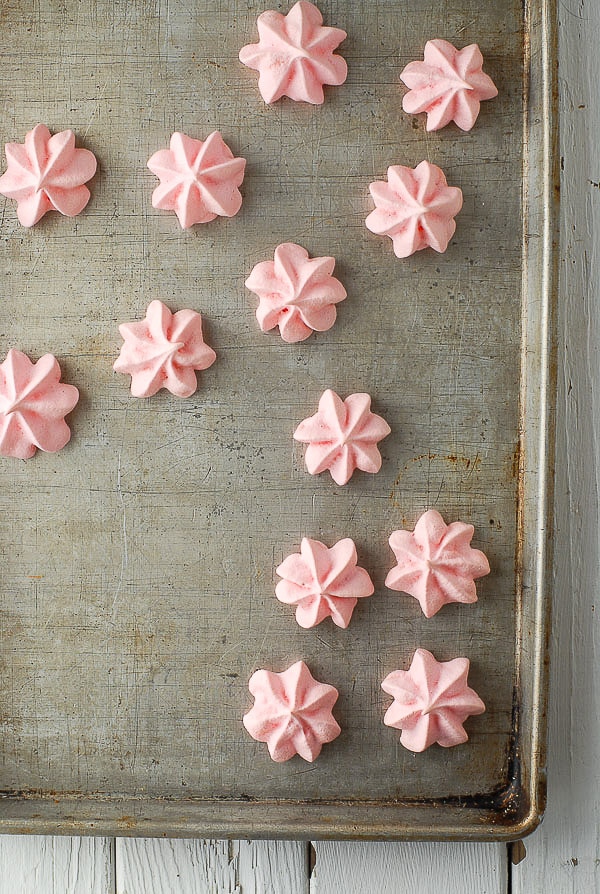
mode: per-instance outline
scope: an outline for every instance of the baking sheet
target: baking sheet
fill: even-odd
[[[520,2],[459,4],[322,2],[325,23],[345,28],[349,80],[318,109],[286,101],[265,107],[254,74],[236,61],[240,46],[254,39],[259,3],[40,2],[3,3],[2,141],[19,140],[40,120],[54,131],[70,127],[100,161],[89,207],[73,221],[51,214],[30,231],[18,226],[14,203],[2,200],[3,301],[0,310],[0,349],[17,347],[35,357],[51,350],[81,394],[67,448],[25,462],[2,459],[0,656],[0,829],[4,830],[162,834],[418,837],[516,837],[536,822],[542,808],[546,532],[551,333],[551,105],[552,35],[544,4],[535,4],[524,23]],[[386,539],[430,508],[475,524],[474,545],[487,553],[493,572],[478,583],[478,604],[450,607],[427,621],[414,600],[385,589],[384,578],[394,561]],[[463,655],[471,659],[470,683],[486,702],[487,712],[468,721],[469,745],[412,755],[381,719],[389,701],[379,683],[393,669],[407,666],[416,647],[428,648],[441,660]],[[258,666],[280,671],[299,658],[341,691],[335,712],[344,732],[311,766],[297,759],[279,766],[242,728],[241,717],[251,704],[246,681]],[[140,318],[156,296],[175,310],[188,306],[202,312],[207,340],[219,355],[194,396],[183,401],[163,392],[146,401],[130,397],[127,379],[111,371],[121,343],[117,323]],[[293,346],[259,331],[245,277],[280,241],[296,241],[314,255],[331,254],[348,293],[334,328]],[[149,200],[156,181],[145,162],[177,129],[201,139],[215,128],[248,163],[240,215],[182,232],[174,215],[153,210]],[[370,181],[382,178],[390,163],[416,164],[425,157],[440,166],[465,195],[456,235],[444,256],[424,251],[402,262],[364,227]],[[329,542],[351,536],[378,589],[358,606],[348,631],[326,623],[306,632],[274,597],[275,568],[304,535]],[[462,45],[478,41],[500,96],[484,105],[474,131],[426,134],[423,120],[403,114],[399,72],[436,35]],[[292,432],[329,386],[340,393],[367,390],[394,433],[381,444],[384,463],[378,476],[355,475],[346,488],[307,473]]]

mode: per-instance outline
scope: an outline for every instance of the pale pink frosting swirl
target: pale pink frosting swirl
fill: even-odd
[[[317,413],[301,422],[294,432],[294,439],[308,444],[305,454],[306,467],[310,474],[319,474],[327,469],[336,483],[343,486],[347,483],[356,469],[375,474],[381,468],[382,460],[377,443],[391,433],[389,425],[382,417],[370,411],[371,399],[368,394],[360,393],[351,394],[344,401],[333,391],[328,389],[321,396]]]
[[[298,0],[286,15],[270,10],[263,12],[258,18],[259,43],[244,46],[239,53],[240,62],[259,72],[259,89],[265,103],[272,103],[284,96],[296,101],[320,104],[324,102],[323,85],[342,85],[347,78],[347,65],[344,59],[333,52],[347,36],[342,29],[322,26],[323,18],[318,8],[306,0]]]
[[[305,249],[295,243],[284,243],[275,248],[274,261],[259,262],[253,269],[246,281],[245,286],[260,298],[256,314],[261,330],[266,332],[278,326],[283,340],[289,343],[299,342],[309,337],[313,331],[325,331],[333,326],[337,314],[335,305],[346,298],[346,291],[340,281],[332,275],[335,264],[334,257],[319,257],[311,259]]]
[[[291,554],[277,567],[276,572],[282,579],[276,586],[276,596],[281,602],[296,606],[296,619],[299,625],[305,628],[314,627],[329,616],[338,627],[347,628],[359,598],[373,595],[374,587],[367,571],[357,565],[358,559],[355,545],[352,539],[346,538],[339,541],[330,548],[320,541],[302,538],[300,553]]]
[[[70,129],[52,135],[45,125],[39,124],[26,135],[24,144],[6,143],[7,169],[0,179],[0,194],[17,201],[17,216],[23,226],[30,227],[37,223],[48,211],[55,210],[66,216],[75,216],[84,209],[90,198],[90,191],[84,184],[94,176],[97,164],[94,154],[89,150],[75,147],[75,136]]]
[[[215,362],[216,355],[213,349],[204,342],[201,314],[189,309],[183,309],[173,314],[165,304],[157,299],[149,304],[144,320],[120,324],[119,329],[124,341],[120,354],[113,366],[115,371],[131,376],[131,393],[136,397],[148,397],[153,395],[162,388],[181,398],[190,397],[198,389],[196,370],[205,370]]]
[[[468,686],[467,681],[470,663],[467,658],[461,657],[448,661],[438,662],[430,652],[424,649],[416,649],[408,671],[400,670],[393,671],[382,681],[381,688],[395,699],[384,716],[384,723],[388,726],[402,730],[400,741],[403,746],[412,752],[422,752],[436,742],[443,747],[450,747],[467,742],[468,736],[463,725],[468,716],[482,714],[485,710],[484,703],[474,690]]]
[[[64,417],[73,410],[79,399],[79,391],[75,386],[60,382],[61,370],[58,362],[52,354],[46,354],[34,363],[22,351],[11,349],[0,367],[0,454],[25,459],[32,457],[37,449],[48,452],[56,452],[63,448],[70,439],[71,433]]]
[[[430,247],[440,253],[445,251],[456,229],[454,218],[462,206],[463,200],[461,188],[448,186],[444,172],[437,166],[424,160],[413,169],[398,164],[388,167],[388,180],[371,182],[369,189],[376,207],[367,217],[365,223],[369,230],[378,235],[386,235],[391,238],[395,255],[400,258],[405,258],[420,250]]]
[[[403,98],[403,110],[410,114],[427,113],[427,131],[439,130],[452,121],[464,131],[471,130],[479,114],[481,101],[492,99],[497,96],[498,90],[490,77],[482,70],[483,58],[478,46],[473,44],[459,50],[445,40],[435,39],[427,42],[424,51],[424,61],[415,61],[408,64],[399,77],[410,88]]]
[[[335,687],[320,682],[313,678],[304,661],[298,661],[283,672],[277,673],[262,669],[255,672],[249,680],[249,690],[255,698],[255,705],[243,717],[244,727],[256,741],[266,742],[271,758],[278,762],[286,761],[297,754],[308,762],[313,762],[321,752],[323,744],[331,742],[340,734],[341,730],[332,713],[332,709],[339,695]]]
[[[402,530],[394,531],[388,540],[398,563],[387,575],[386,586],[391,589],[407,593],[418,600],[426,617],[432,617],[446,603],[473,603],[477,601],[475,580],[490,573],[489,561],[483,552],[470,546],[474,531],[473,525],[457,521],[446,525],[441,515],[435,510],[428,510],[419,519],[413,532]]]

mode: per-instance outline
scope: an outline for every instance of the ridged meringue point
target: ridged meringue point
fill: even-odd
[[[356,469],[375,474],[381,468],[382,458],[377,446],[378,442],[390,434],[391,429],[382,417],[371,412],[371,397],[364,393],[351,394],[344,401],[333,391],[329,389],[321,395],[317,413],[301,422],[294,432],[293,438],[308,445],[305,454],[306,467],[310,474],[319,474],[327,469],[337,485],[345,485]]]
[[[403,110],[410,114],[427,113],[427,131],[434,131],[442,128],[453,120],[463,131],[470,131],[479,115],[481,101],[492,99],[499,93],[490,77],[482,71],[483,57],[477,45],[473,44],[459,50],[445,40],[437,39],[426,42],[423,61],[415,61],[408,64],[399,76],[409,90],[403,98]]]
[[[38,449],[47,452],[56,452],[63,448],[70,439],[71,433],[64,417],[73,410],[79,399],[79,391],[75,386],[60,382],[61,370],[58,362],[52,354],[46,354],[34,363],[22,351],[11,349],[0,367],[0,454],[23,459],[31,458]]]
[[[308,252],[302,247],[293,243],[284,243],[275,248],[274,261],[264,261],[256,264],[245,283],[246,287],[260,298],[256,314],[261,329],[264,333],[278,326],[283,340],[289,343],[299,342],[309,337],[313,331],[325,331],[333,326],[337,314],[335,305],[346,298],[347,293],[340,281],[332,275],[335,264],[334,257],[309,258]]]
[[[472,525],[457,521],[447,524],[437,510],[428,510],[419,519],[413,532],[402,530],[394,531],[388,540],[398,563],[387,575],[385,585],[391,589],[407,593],[417,599],[425,616],[431,618],[443,605],[454,602],[471,604],[477,601],[475,580],[490,573],[490,566],[484,552],[469,546],[475,530]]]
[[[347,65],[345,60],[333,52],[348,35],[342,29],[322,26],[323,18],[318,8],[306,0],[299,0],[285,16],[274,10],[265,11],[256,19],[260,43],[244,46],[239,53],[240,61],[248,67],[259,71],[259,89],[265,103],[272,103],[284,96],[296,101],[320,104],[324,102],[323,85],[340,86],[347,78]]]
[[[207,223],[219,216],[232,217],[241,209],[242,197],[238,187],[243,183],[246,161],[243,157],[235,157],[219,132],[215,131],[208,136],[204,142],[175,131],[171,137],[169,149],[160,150],[153,154],[146,165],[161,181],[152,194],[153,208],[175,211],[182,228],[186,229],[197,223]]]
[[[144,320],[120,324],[119,329],[124,341],[120,354],[113,366],[115,371],[131,376],[131,394],[136,397],[150,397],[163,387],[176,396],[184,398],[192,395],[198,389],[196,370],[205,370],[215,362],[216,356],[215,351],[204,342],[201,315],[193,310],[183,309],[173,314],[161,300],[153,300],[148,307]]]
[[[26,227],[34,226],[48,211],[54,210],[71,217],[80,213],[90,201],[90,191],[84,184],[94,176],[97,164],[94,154],[87,149],[75,148],[75,136],[70,129],[52,135],[45,125],[39,124],[26,134],[24,144],[6,143],[7,170],[0,178],[0,194],[17,201],[17,216],[21,224]]]
[[[467,681],[470,663],[467,658],[461,657],[448,661],[438,662],[430,652],[424,649],[416,649],[408,671],[400,670],[393,671],[382,681],[381,688],[395,699],[385,714],[384,723],[388,726],[402,730],[400,741],[403,746],[412,752],[422,752],[436,742],[443,747],[451,747],[465,742],[469,739],[463,725],[469,716],[482,714],[485,710],[485,704],[473,689],[468,686]]]
[[[342,732],[332,713],[332,709],[339,695],[335,687],[320,682],[313,678],[304,661],[298,661],[283,672],[277,673],[262,669],[255,672],[249,680],[249,690],[256,700],[253,708],[243,716],[243,724],[251,736],[258,741],[266,742],[271,758],[277,762],[287,761],[297,754],[308,762],[313,762],[321,752],[323,744],[331,742]]]
[[[378,235],[386,235],[391,238],[395,255],[400,258],[405,258],[420,250],[430,247],[440,253],[445,251],[456,229],[454,218],[462,208],[463,198],[461,188],[448,186],[444,172],[437,166],[424,160],[413,169],[398,164],[388,167],[388,180],[370,183],[369,189],[376,207],[367,217],[365,223],[369,230]]]
[[[277,567],[276,572],[282,579],[276,586],[276,596],[281,602],[296,606],[296,620],[300,626],[307,629],[317,625],[330,616],[335,624],[343,629],[347,627],[359,598],[367,597],[373,594],[374,586],[367,571],[357,565],[357,553],[353,539],[347,538],[339,541],[330,548],[320,541],[302,538],[300,553],[291,554]]]

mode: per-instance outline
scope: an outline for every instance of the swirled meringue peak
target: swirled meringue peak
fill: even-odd
[[[152,204],[154,208],[175,211],[182,228],[187,229],[197,223],[207,223],[219,216],[232,217],[241,209],[242,197],[238,188],[243,182],[246,160],[240,157],[235,157],[219,132],[215,131],[209,135],[205,141],[194,139],[179,132],[172,133],[169,149],[160,150],[153,154],[147,163],[148,168],[162,181],[152,194]]]
[[[359,598],[367,597],[373,594],[374,587],[368,572],[357,565],[357,552],[353,540],[347,537],[330,548],[320,541],[302,538],[300,553],[291,554],[277,567],[276,572],[282,579],[276,586],[276,596],[281,602],[296,606],[296,619],[299,625],[305,628],[312,628],[330,616],[335,624],[343,629],[347,627]]]
[[[159,389],[164,388],[176,396],[184,398],[192,395],[197,389],[196,371],[208,369],[215,361],[216,353],[204,342],[201,315],[193,310],[183,309],[173,314],[160,300],[154,300],[148,305],[145,320],[120,324],[119,329],[124,341],[119,357],[113,365],[114,371],[131,376],[131,393],[136,397],[148,397],[154,395]]]
[[[351,394],[344,401],[333,391],[328,389],[321,396],[317,413],[301,422],[292,436],[297,440],[308,444],[305,455],[306,468],[310,474],[319,474],[328,469],[337,485],[345,485],[356,469],[372,473],[378,472],[383,461],[376,444],[391,433],[391,429],[383,418],[371,412],[371,399],[368,394],[360,393]]]
[[[70,129],[52,135],[45,125],[39,124],[26,134],[24,144],[6,143],[7,170],[0,178],[0,194],[17,201],[17,217],[23,226],[30,227],[37,223],[48,211],[55,210],[66,216],[76,216],[84,209],[90,198],[90,191],[84,184],[94,176],[97,164],[94,154],[87,149],[75,148],[75,136]]]
[[[408,64],[400,75],[401,80],[410,88],[403,98],[403,110],[410,114],[427,113],[427,131],[439,130],[453,120],[463,131],[469,131],[474,125],[479,113],[481,101],[492,99],[497,96],[498,90],[490,77],[482,71],[483,57],[477,45],[473,44],[459,50],[445,40],[437,39],[426,42],[423,61],[415,61]]]
[[[46,354],[34,363],[22,351],[11,349],[0,367],[0,454],[23,459],[31,458],[38,449],[48,452],[56,452],[63,448],[71,438],[71,432],[64,418],[73,409],[79,400],[79,392],[75,386],[60,382],[61,370],[58,362],[52,354]]]
[[[444,172],[437,166],[424,160],[413,169],[398,164],[388,167],[388,180],[372,182],[369,188],[376,207],[367,217],[365,223],[369,230],[378,235],[386,235],[391,238],[395,255],[400,258],[405,258],[420,250],[430,247],[440,253],[445,251],[456,229],[454,218],[462,207],[463,199],[461,188],[448,186]]]
[[[387,726],[402,730],[400,741],[403,746],[412,752],[422,752],[436,742],[443,747],[451,747],[465,742],[469,739],[463,725],[469,716],[482,714],[485,710],[485,704],[473,689],[468,686],[467,680],[470,663],[467,658],[461,657],[448,661],[438,662],[430,652],[424,649],[416,649],[408,671],[400,670],[393,671],[382,681],[381,688],[395,699],[383,718]]]
[[[244,46],[239,53],[240,61],[248,67],[259,71],[259,89],[265,103],[272,103],[284,96],[296,101],[320,104],[324,102],[323,85],[342,85],[347,78],[347,65],[344,59],[333,52],[348,35],[342,29],[322,26],[323,18],[318,8],[306,0],[298,0],[286,15],[270,10],[263,12],[257,19],[259,43]]]
[[[419,519],[413,532],[401,530],[392,533],[389,542],[398,564],[388,573],[385,584],[391,589],[407,593],[417,599],[425,616],[429,618],[436,614],[443,605],[454,602],[463,603],[473,603],[477,601],[475,580],[490,573],[490,567],[487,558],[483,552],[469,546],[475,530],[472,525],[457,521],[447,525],[439,513],[432,509],[424,513]]]
[[[297,754],[308,762],[313,762],[321,752],[323,744],[330,742],[340,734],[341,729],[331,713],[338,696],[336,687],[319,682],[313,677],[304,661],[298,661],[283,672],[277,673],[262,669],[255,672],[249,680],[249,690],[255,698],[255,705],[243,716],[243,724],[251,736],[258,741],[266,742],[271,758],[277,762],[287,761]]]
[[[256,264],[245,283],[246,287],[257,295],[260,301],[256,314],[261,329],[264,333],[278,326],[283,340],[289,343],[299,342],[309,337],[313,331],[324,331],[332,327],[336,319],[336,304],[345,299],[347,294],[341,282],[332,275],[335,264],[334,257],[320,257],[311,259],[305,249],[293,243],[284,243],[275,248],[274,261],[264,261]]]

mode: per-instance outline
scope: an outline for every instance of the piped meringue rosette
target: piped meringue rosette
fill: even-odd
[[[381,468],[382,458],[377,446],[378,442],[391,433],[391,428],[382,417],[371,412],[371,399],[368,394],[355,393],[342,400],[336,392],[329,389],[321,395],[317,413],[301,422],[294,431],[294,439],[307,444],[304,458],[309,474],[319,474],[327,469],[337,485],[346,485],[356,469],[374,474]]]
[[[97,164],[94,154],[89,150],[75,147],[75,136],[70,129],[52,135],[45,125],[39,124],[26,134],[24,144],[6,143],[7,170],[0,178],[0,194],[17,201],[17,215],[20,223],[27,228],[33,226],[49,211],[57,211],[66,216],[76,216],[86,207],[90,198],[90,191],[84,184],[95,175]]]
[[[45,354],[34,364],[26,354],[11,348],[0,368],[0,455],[25,459],[33,456],[37,449],[47,452],[57,452],[67,444],[71,436],[70,428],[65,421],[65,416],[73,410],[79,399],[79,391],[75,386],[61,382],[61,368],[53,354]]]
[[[373,595],[374,585],[367,571],[359,566],[356,547],[352,539],[346,538],[337,542],[330,548],[320,541],[302,538],[300,553],[291,554],[277,567],[276,572],[282,579],[276,585],[276,597],[283,603],[296,606],[296,620],[300,626],[307,629],[316,626],[329,616],[337,627],[347,628],[358,600]]]
[[[208,223],[218,216],[233,217],[241,209],[242,197],[238,187],[243,183],[246,161],[243,157],[235,157],[219,132],[215,131],[203,141],[192,138],[180,132],[172,133],[169,149],[156,151],[147,162],[147,166],[161,181],[152,194],[152,204],[154,208],[175,211],[182,229],[187,229],[198,223]]]
[[[376,208],[366,217],[365,224],[370,231],[378,235],[388,236],[392,241],[394,253],[399,258],[404,258],[429,247],[440,253],[445,252],[456,229],[454,218],[462,208],[463,198],[461,188],[448,186],[445,174],[439,167],[424,160],[413,169],[400,165],[392,165],[387,169],[388,181],[374,181],[369,187]]]
[[[243,716],[243,724],[250,735],[259,742],[266,742],[271,759],[277,762],[285,762],[297,754],[308,762],[313,762],[321,752],[323,744],[333,741],[341,733],[341,728],[333,716],[332,709],[338,697],[338,690],[329,684],[321,683],[313,677],[304,661],[298,661],[280,674],[263,669],[255,671],[249,682],[249,689],[255,700],[254,706]]]
[[[412,752],[422,752],[436,742],[443,747],[450,747],[464,743],[469,739],[463,724],[469,716],[482,714],[486,706],[476,692],[468,686],[467,680],[470,664],[469,660],[463,657],[440,662],[426,649],[416,649],[409,670],[396,670],[389,674],[381,684],[383,690],[393,697],[394,701],[387,710],[384,719],[385,725],[401,730],[400,743]]]
[[[323,26],[323,18],[318,8],[307,0],[298,0],[285,16],[274,10],[264,11],[257,19],[259,43],[244,46],[239,53],[240,61],[249,68],[259,71],[259,90],[265,102],[271,104],[285,95],[292,100],[316,104],[324,103],[324,85],[342,85],[347,78],[347,65],[344,59],[333,52],[347,36],[342,29]]]
[[[116,372],[131,376],[131,394],[136,397],[150,397],[163,388],[178,397],[185,398],[191,396],[196,390],[198,385],[196,371],[205,370],[216,361],[216,353],[203,339],[201,314],[187,308],[173,313],[161,300],[153,300],[147,308],[145,319],[121,324],[119,330],[124,341],[120,354],[113,367]]]
[[[470,546],[474,531],[474,526],[458,521],[446,524],[440,513],[432,509],[424,513],[418,520],[413,532],[402,530],[394,531],[388,540],[398,563],[388,573],[385,584],[391,589],[407,593],[417,599],[425,616],[429,619],[448,603],[473,603],[477,601],[475,580],[490,573],[489,561],[483,552]]]
[[[336,263],[333,257],[310,258],[307,251],[301,246],[294,243],[283,243],[275,249],[274,260],[259,262],[253,269],[245,283],[246,287],[260,298],[256,314],[261,330],[267,332],[278,326],[283,341],[294,343],[307,339],[314,331],[325,331],[332,327],[336,319],[337,313],[335,305],[346,298],[347,293],[340,281],[332,275]]]
[[[481,102],[497,97],[498,90],[490,77],[482,71],[483,57],[476,43],[459,50],[447,41],[440,39],[427,41],[424,51],[424,61],[412,61],[402,71],[400,78],[409,89],[403,99],[403,110],[410,114],[427,113],[427,131],[437,131],[453,121],[464,131],[469,131],[474,125],[479,114]]]

